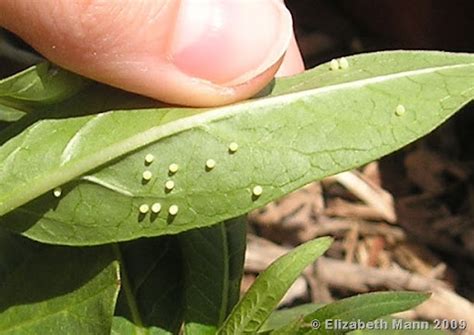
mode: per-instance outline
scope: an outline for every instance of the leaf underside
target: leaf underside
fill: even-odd
[[[113,325],[113,329],[124,334],[130,333],[139,335],[142,334],[167,333],[177,334],[183,319],[184,309],[183,292],[184,286],[182,270],[182,259],[178,244],[175,236],[164,236],[150,239],[142,239],[113,245],[115,257],[120,261],[122,287],[118,298]],[[130,328],[130,332],[125,331]]]
[[[191,230],[178,236],[183,254],[185,274],[185,296],[186,310],[184,319],[186,334],[214,334],[238,301],[240,294],[240,285],[244,264],[246,236],[246,222],[244,218],[238,218],[206,228]]]
[[[10,138],[0,148],[0,225],[42,242],[72,245],[90,245],[135,239],[139,237],[173,234],[199,227],[208,226],[246,213],[314,180],[362,165],[400,148],[433,130],[474,97],[474,55],[464,54],[395,51],[348,57],[350,69],[330,71],[328,63],[298,76],[277,80],[270,95],[234,105],[211,109],[167,108],[116,111],[87,115],[91,111],[103,111],[116,100],[123,99],[123,93],[112,90],[104,103],[93,92],[101,88],[91,87],[63,103],[42,111],[47,118],[33,122],[31,118],[17,122],[2,134]],[[140,205],[161,203],[161,213],[140,215]],[[144,156],[149,153],[155,155],[155,161],[149,166],[144,165]],[[255,198],[251,190],[258,185],[263,187],[263,194]],[[153,173],[152,180],[145,182],[141,176],[146,169]],[[168,165],[176,162],[180,169],[174,174],[169,174]],[[61,198],[55,198],[50,190],[62,186]],[[175,181],[175,188],[167,192],[164,184],[169,180]],[[234,141],[240,146],[236,153],[229,152],[229,145]],[[179,210],[176,215],[169,215],[168,208],[178,204]],[[215,160],[216,168],[206,169],[207,159]],[[403,105],[406,111],[402,116],[396,113],[398,105]],[[82,117],[71,117],[74,112]]]
[[[117,264],[110,249],[105,246],[90,248],[75,248],[39,245],[39,244],[0,230],[0,333],[5,335],[54,334],[82,334],[101,335],[110,333],[113,313],[120,283]]]

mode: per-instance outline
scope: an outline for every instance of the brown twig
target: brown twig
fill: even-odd
[[[357,171],[347,171],[325,179],[331,181],[336,181],[345,187],[353,194],[363,201],[368,205],[379,212],[386,221],[390,223],[396,223],[396,215],[394,207],[394,203],[392,195],[371,181],[362,174]]]

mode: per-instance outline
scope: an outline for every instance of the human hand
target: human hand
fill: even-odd
[[[293,33],[291,16],[281,0],[0,0],[0,25],[17,34],[52,62],[72,71],[104,83],[170,103],[193,106],[212,106],[226,104],[251,97],[261,90],[276,74],[286,75],[303,71],[303,63]]]

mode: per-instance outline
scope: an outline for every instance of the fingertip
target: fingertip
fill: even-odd
[[[305,69],[305,65],[294,34],[293,35],[290,42],[289,47],[287,51],[284,56],[283,61],[281,65],[276,74],[276,77],[281,77],[294,75],[303,72]]]
[[[169,103],[190,106],[214,106],[228,104],[254,96],[272,79],[279,68],[292,36],[292,24],[291,15],[280,0],[243,1],[239,0],[145,0],[138,4],[135,0],[107,1],[91,1],[86,13],[77,11],[77,3],[66,0],[45,0],[41,3],[31,0],[0,0],[3,7],[8,1],[8,19],[0,23],[5,24],[52,61],[72,71],[113,86]],[[122,22],[119,27],[114,22]],[[195,13],[203,13],[202,17]]]
[[[223,0],[182,0],[172,38],[170,53],[170,59],[182,72],[190,76],[202,79],[219,85],[230,86],[242,84],[258,76],[274,65],[282,56],[288,48],[292,32],[292,21],[291,16],[285,6],[278,0],[257,1]]]
[[[196,78],[189,77],[181,72],[171,69],[156,69],[152,72],[147,72],[147,80],[143,80],[139,81],[141,87],[136,87],[133,91],[138,92],[159,100],[164,100],[160,97],[166,96],[166,102],[178,105],[197,107],[212,107],[234,103],[254,96],[259,92],[273,79],[283,60],[283,55],[278,61],[262,73],[243,83],[230,86],[218,85],[211,82]],[[166,83],[165,87],[160,84]],[[135,80],[133,82],[139,82]]]

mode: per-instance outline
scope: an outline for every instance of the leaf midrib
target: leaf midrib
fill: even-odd
[[[204,113],[183,118],[164,125],[159,125],[107,147],[102,150],[76,160],[72,160],[56,169],[50,170],[48,176],[41,175],[13,189],[3,198],[0,202],[0,216],[24,204],[32,199],[85,173],[114,159],[164,138],[189,130],[205,123],[209,123],[231,118],[242,111],[247,112],[251,108],[245,109],[246,105],[255,109],[273,105],[284,105],[299,98],[328,94],[335,91],[362,87],[373,84],[402,78],[434,73],[443,70],[472,67],[474,63],[447,65],[394,73],[316,88],[303,91],[267,97],[256,100],[251,100],[232,105],[211,109]],[[13,193],[17,195],[14,202],[8,203],[9,195]]]

